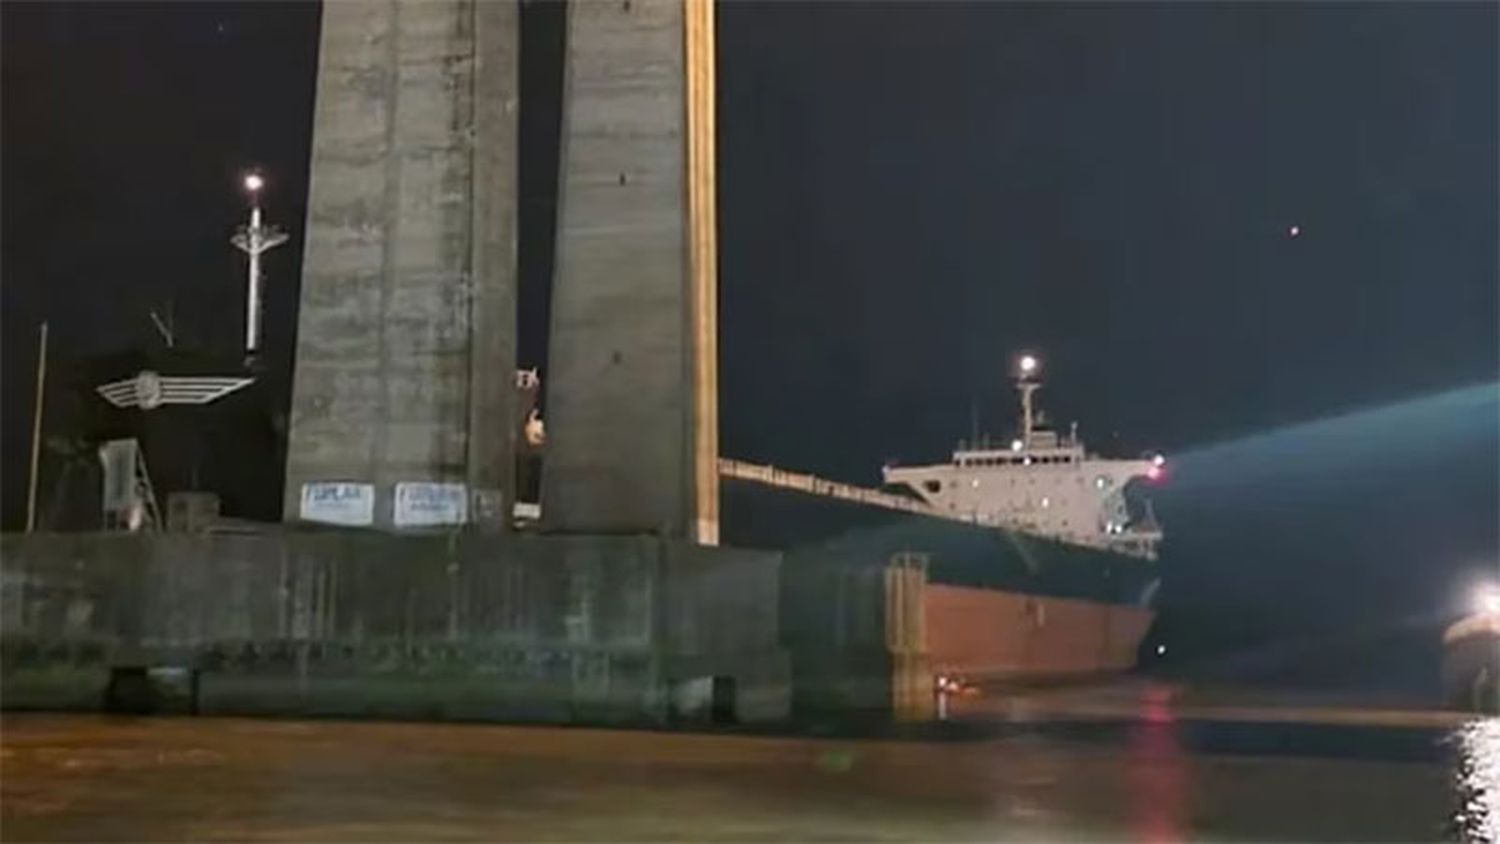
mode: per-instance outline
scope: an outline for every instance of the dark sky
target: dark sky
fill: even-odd
[[[1053,405],[1094,433],[1172,449],[1496,375],[1496,16],[1493,4],[1018,5],[975,3],[936,6],[732,4],[722,12],[724,225],[725,438],[745,454],[848,475],[873,471],[873,458],[944,446],[967,429],[970,393],[982,395],[989,419],[1011,407],[1002,379],[1008,354],[1024,343],[1045,350],[1054,376]],[[765,426],[763,407],[796,406],[795,429]]]
[[[1493,396],[1497,364],[1497,5],[1490,3],[933,4],[732,2],[719,4],[723,450],[727,453],[870,483],[884,458],[936,458],[967,432],[976,400],[986,428],[1002,434],[1011,421],[1007,357],[1022,346],[1045,351],[1052,382],[1046,402],[1102,450],[1178,452],[1469,385]],[[51,318],[56,343],[71,350],[113,349],[147,334],[146,308],[174,298],[179,320],[207,342],[233,337],[240,320],[242,263],[226,241],[242,210],[234,178],[249,163],[269,172],[269,215],[295,235],[270,261],[270,368],[284,374],[293,331],[318,17],[316,5],[259,3],[7,3],[3,8],[4,519],[9,528],[21,518],[36,321]],[[1416,465],[1382,476],[1381,496],[1413,490],[1428,504],[1420,525],[1367,524],[1368,530],[1468,538],[1442,553],[1470,568],[1494,560],[1497,501],[1494,402],[1467,408],[1480,422],[1438,475]],[[549,219],[559,15],[528,5],[523,166],[523,355],[536,363],[543,341]],[[1196,497],[1175,506],[1202,525],[1236,522],[1230,500]],[[1363,457],[1327,471],[1359,487]],[[1344,553],[1336,530],[1303,557]],[[1279,522],[1266,528],[1288,549],[1299,532]]]

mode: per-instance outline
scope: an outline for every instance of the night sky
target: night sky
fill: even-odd
[[[1023,346],[1044,353],[1051,382],[1043,402],[1100,450],[1132,456],[1149,447],[1183,456],[1158,509],[1168,527],[1169,599],[1187,606],[1254,605],[1308,625],[1331,618],[1380,633],[1402,620],[1449,612],[1463,582],[1500,567],[1497,551],[1500,311],[1497,233],[1497,7],[1494,3],[933,4],[732,2],[719,4],[722,444],[725,454],[871,484],[883,460],[940,458],[969,428],[975,407],[985,429],[1002,436],[1012,421],[1007,359]],[[249,164],[268,173],[268,215],[294,235],[269,261],[269,372],[284,385],[293,337],[317,38],[316,5],[261,3],[7,3],[3,8],[3,217],[4,526],[21,523],[37,321],[50,318],[56,346],[75,352],[113,350],[150,337],[147,310],[170,301],[186,341],[233,344],[241,319],[243,262],[226,240],[244,211],[235,178]],[[522,360],[543,364],[561,18],[556,7],[526,5],[522,153]]]

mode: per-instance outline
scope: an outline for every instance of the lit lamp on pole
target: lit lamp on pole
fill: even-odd
[[[260,345],[262,300],[261,289],[262,280],[260,262],[261,254],[287,241],[288,235],[275,226],[268,226],[263,223],[259,199],[261,190],[265,187],[265,179],[260,173],[250,172],[243,177],[243,187],[249,195],[251,209],[248,223],[240,227],[230,241],[248,256],[245,349],[248,355],[255,355]]]

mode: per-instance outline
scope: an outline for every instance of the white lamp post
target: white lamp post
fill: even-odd
[[[231,243],[248,255],[248,264],[245,348],[247,353],[254,354],[259,348],[261,326],[261,283],[260,254],[286,242],[288,235],[276,227],[263,224],[261,209],[259,205],[259,193],[266,183],[259,173],[251,172],[244,177],[243,186],[250,196],[251,212],[248,224],[240,227],[231,239]]]

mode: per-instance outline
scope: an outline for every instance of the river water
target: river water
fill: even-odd
[[[1151,717],[1121,722],[1052,722],[930,734],[923,738],[829,738],[482,725],[6,714],[0,750],[0,835],[7,841],[295,840],[299,841],[448,840],[1135,840],[1500,840],[1500,720],[1477,720],[1451,728],[1207,722]]]

